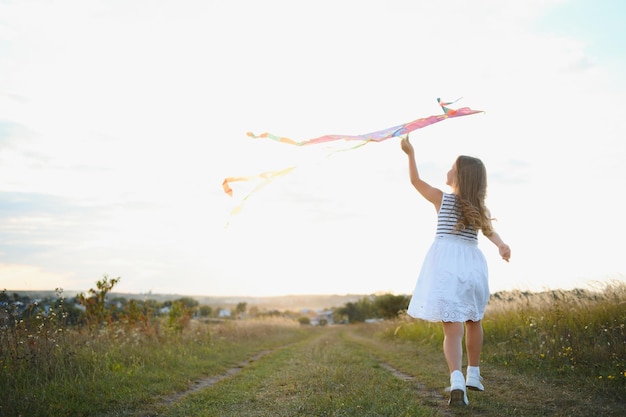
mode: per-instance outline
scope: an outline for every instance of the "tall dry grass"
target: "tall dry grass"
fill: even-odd
[[[85,416],[104,415],[108,412],[121,413],[155,401],[160,396],[186,389],[194,379],[209,374],[217,374],[234,365],[260,349],[288,343],[297,338],[300,327],[296,322],[275,318],[246,322],[230,321],[219,323],[203,323],[193,319],[183,330],[171,326],[166,318],[155,318],[141,322],[112,322],[94,326],[67,326],[62,308],[53,308],[47,313],[39,312],[24,320],[15,311],[5,310],[0,313],[0,416]]]
[[[490,352],[503,358],[528,361],[531,365],[550,365],[556,369],[564,372],[573,371],[602,378],[615,379],[620,376],[626,379],[626,284],[615,283],[598,292],[586,290],[562,291],[552,291],[533,294],[525,293],[494,295],[484,321],[485,332],[488,338],[497,341],[496,347],[488,348]]]
[[[540,373],[553,378],[563,378],[574,376],[579,381],[584,381],[597,391],[626,400],[626,283],[616,282],[596,290],[550,291],[538,293],[512,291],[492,294],[483,322],[484,332],[483,362],[509,367],[516,372],[527,372]],[[424,322],[403,317],[385,331],[387,336],[441,346],[443,334],[440,324]]]

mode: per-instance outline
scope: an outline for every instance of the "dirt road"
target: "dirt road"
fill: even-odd
[[[330,416],[525,416],[626,416],[626,405],[605,402],[601,409],[595,408],[589,398],[585,398],[584,389],[557,381],[543,381],[531,377],[512,374],[510,370],[484,367],[486,392],[469,392],[470,404],[466,409],[447,406],[445,363],[441,352],[436,349],[382,340],[357,327],[349,326],[336,326],[313,331],[304,340],[269,351],[262,351],[221,375],[208,376],[198,381],[188,390],[160,400],[153,410],[136,414],[143,416]]]

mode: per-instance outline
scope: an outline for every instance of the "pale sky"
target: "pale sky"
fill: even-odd
[[[435,98],[450,100],[463,97],[455,106],[468,106],[486,113],[441,122],[411,134],[422,178],[446,191],[445,175],[459,153],[482,158],[489,174],[488,205],[497,220],[495,227],[512,249],[511,263],[503,262],[488,239],[479,242],[489,262],[491,290],[537,290],[594,286],[609,280],[626,281],[624,194],[626,71],[626,2],[605,0],[449,1],[444,2],[390,1],[116,0],[0,1],[0,290],[87,290],[104,275],[122,278],[116,291],[212,295],[359,294],[379,292],[412,293],[423,258],[434,237],[436,212],[409,184],[406,159],[396,139],[323,158],[326,149],[295,147],[246,137],[246,132],[270,132],[300,140],[327,134],[363,134],[441,112]],[[298,168],[249,197],[239,215],[228,215],[254,184],[233,183],[233,199],[221,191],[224,177],[253,175],[294,165]]]

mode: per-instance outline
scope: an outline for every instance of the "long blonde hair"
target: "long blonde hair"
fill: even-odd
[[[480,159],[469,156],[462,155],[457,158],[455,163],[456,169],[455,188],[460,214],[455,229],[460,230],[471,226],[476,230],[482,230],[485,236],[490,236],[493,232],[489,210],[486,208],[485,203],[487,184],[487,175],[485,166]]]

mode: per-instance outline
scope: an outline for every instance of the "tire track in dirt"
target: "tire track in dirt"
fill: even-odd
[[[161,397],[158,401],[159,406],[164,407],[168,407],[180,401],[186,396],[204,389],[209,388],[224,380],[231,378],[243,371],[246,367],[268,355],[280,350],[289,348],[296,343],[286,345],[261,351],[250,357],[242,361],[218,375],[212,375],[201,378],[194,382],[188,389]],[[426,405],[437,408],[444,417],[457,415],[447,406],[447,398],[438,391],[433,389],[430,389],[419,381],[417,377],[399,370],[378,357],[374,356],[380,367],[391,373],[395,377],[400,380],[409,383],[413,385],[418,396]],[[356,340],[361,338],[351,334],[351,338],[358,343],[363,343],[365,340]],[[139,413],[144,417],[153,417],[160,414],[146,413]]]
[[[437,408],[443,416],[455,416],[456,414],[448,405],[448,398],[442,394],[439,390],[429,388],[420,382],[417,377],[399,370],[383,360],[379,357],[374,355],[374,358],[382,368],[388,371],[395,377],[400,380],[413,384],[417,394],[426,405]],[[364,345],[372,345],[370,340],[357,335],[354,333],[350,333],[349,337],[355,342]]]
[[[222,374],[204,377],[198,380],[190,387],[187,390],[178,392],[165,397],[160,401],[161,405],[168,406],[179,401],[184,397],[190,394],[212,386],[223,380],[234,376],[241,372],[245,367],[267,355],[272,353],[277,350],[288,347],[286,346],[270,350],[264,350],[228,369]]]
[[[419,397],[423,400],[425,404],[439,408],[444,416],[454,416],[457,415],[450,410],[447,405],[447,399],[441,393],[436,390],[430,389],[425,385],[419,382],[415,376],[405,373],[395,368],[391,365],[377,358],[376,359],[382,368],[383,368],[390,372],[396,378],[414,385]]]
[[[297,342],[269,349],[263,350],[244,360],[220,374],[203,377],[195,381],[188,389],[163,396],[156,400],[155,404],[157,408],[168,407],[182,400],[186,396],[204,389],[209,388],[224,380],[231,378],[238,374],[250,365],[268,355],[283,349],[287,349],[297,344]],[[156,417],[160,415],[159,413],[145,411],[141,411],[132,415],[144,417]]]

